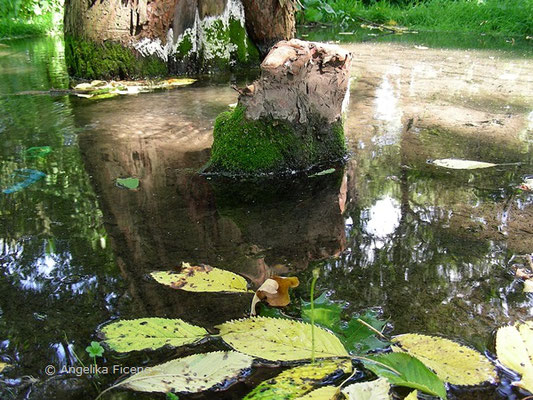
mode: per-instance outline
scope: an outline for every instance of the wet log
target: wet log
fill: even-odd
[[[143,77],[162,76],[179,73],[201,73],[259,64],[259,51],[247,32],[251,32],[262,48],[280,38],[290,38],[294,33],[294,8],[289,4],[281,7],[277,0],[270,0],[265,4],[256,0],[254,4],[247,2],[245,22],[245,9],[241,0],[121,0],[100,1],[90,0],[66,0],[64,21],[66,62],[71,75],[87,79],[129,79]],[[261,13],[254,12],[260,3]]]
[[[331,163],[343,159],[346,153],[342,114],[349,97],[349,73],[352,55],[336,45],[308,42],[294,39],[289,41],[281,41],[273,47],[261,65],[261,77],[252,84],[241,90],[237,107],[233,111],[221,113],[215,123],[211,162],[208,170],[233,174],[255,174],[307,169],[315,165]]]

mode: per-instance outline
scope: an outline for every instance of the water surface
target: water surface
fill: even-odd
[[[515,190],[524,175],[533,174],[532,129],[524,122],[532,108],[529,75],[518,73],[510,92],[487,97],[482,89],[489,84],[477,69],[471,75],[451,62],[467,54],[448,52],[428,58],[401,49],[405,61],[393,57],[372,66],[369,51],[383,51],[384,47],[353,47],[360,57],[355,63],[346,131],[352,158],[332,174],[316,177],[296,174],[293,178],[243,182],[201,176],[195,172],[209,160],[214,118],[237,99],[228,82],[242,83],[244,78],[231,75],[224,81],[202,80],[191,86],[167,91],[95,101],[63,95],[18,95],[22,91],[68,88],[61,40],[48,39],[13,41],[0,49],[0,188],[12,186],[17,169],[32,169],[46,173],[46,177],[13,194],[0,194],[0,360],[14,365],[1,376],[0,398],[94,398],[98,391],[87,376],[46,375],[46,365],[62,368],[90,362],[84,348],[93,340],[98,326],[111,320],[153,316],[177,318],[212,329],[218,323],[248,315],[251,295],[192,294],[161,287],[146,277],[150,271],[175,267],[183,262],[212,264],[244,275],[255,289],[271,274],[297,275],[302,283],[293,293],[292,311],[309,296],[310,271],[317,265],[322,269],[318,292],[329,291],[332,298],[349,302],[346,315],[372,308],[388,320],[391,334],[410,332],[443,335],[482,350],[492,351],[492,334],[497,327],[531,316],[533,300],[512,273],[512,266],[526,264],[523,256],[533,250],[533,194]],[[107,351],[103,365],[146,366],[199,351],[188,347],[119,356]],[[427,160],[449,157],[518,164],[473,171],[451,171],[433,167]],[[488,53],[468,54],[478,66],[490,57],[494,70],[524,68],[522,54],[510,62]],[[258,369],[250,379],[213,398],[240,398],[273,369]],[[115,186],[117,177],[139,177],[140,189],[131,191]],[[484,123],[480,115],[506,119],[501,123],[515,133],[499,136],[496,122]],[[165,398],[116,390],[106,398]],[[52,152],[41,157],[28,157],[27,148],[50,145]],[[503,388],[490,387],[479,398],[506,398]],[[102,389],[110,385],[119,375],[101,376]],[[216,344],[205,344],[201,351],[221,348]],[[452,83],[458,93],[451,94],[445,83]]]

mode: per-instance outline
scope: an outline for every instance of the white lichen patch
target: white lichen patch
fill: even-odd
[[[176,55],[181,56],[201,53],[204,60],[222,59],[230,61],[231,55],[236,52],[238,48],[237,44],[231,42],[231,39],[229,34],[231,21],[238,21],[244,32],[245,30],[245,20],[244,9],[241,0],[228,0],[223,14],[216,16],[208,16],[201,20],[197,9],[194,23],[192,27],[186,29],[175,41],[173,38],[173,33],[171,28],[167,34],[167,40],[164,45],[159,38],[155,39],[144,38],[132,45],[137,50],[144,56],[155,55],[166,62],[171,57]],[[183,54],[183,47],[186,47],[186,54]]]

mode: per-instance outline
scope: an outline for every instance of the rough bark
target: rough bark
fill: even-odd
[[[295,9],[294,2],[290,0],[283,1],[279,0],[243,0],[247,32],[252,40],[258,47],[262,56],[265,56],[273,45],[279,41],[293,39],[295,32]]]
[[[238,106],[233,112],[221,114],[215,124],[211,169],[236,174],[250,174],[306,169],[314,165],[336,161],[344,157],[345,149],[342,114],[348,98],[349,74],[351,54],[338,46],[294,40],[280,42],[273,47],[261,65],[261,78],[240,91]]]
[[[65,0],[65,31],[67,64],[72,75],[87,78],[127,78],[185,72],[198,73],[252,64],[259,60],[259,53],[246,32],[244,8],[240,0],[111,0],[107,1],[85,0]],[[267,41],[268,30],[257,34],[263,44]],[[257,30],[261,26],[250,13],[250,24]],[[276,15],[280,13],[278,4],[274,2],[270,5],[278,7]],[[286,5],[284,13],[293,10]],[[271,35],[278,35],[274,29]]]

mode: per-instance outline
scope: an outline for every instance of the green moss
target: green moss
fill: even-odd
[[[186,33],[181,39],[179,43],[178,44],[176,51],[176,56],[182,58],[188,56],[190,52],[193,48],[193,44],[190,33]]]
[[[255,45],[251,42],[241,21],[234,19],[230,19],[229,24],[229,35],[230,43],[234,45],[234,49],[232,52],[232,58],[236,60],[240,64],[247,64],[259,61],[259,53]]]
[[[221,113],[215,121],[214,136],[214,141],[212,149],[211,170],[240,174],[245,174],[267,172],[280,172],[286,170],[301,170],[320,163],[337,161],[345,156],[346,151],[342,121],[332,126],[320,121],[316,121],[306,125],[292,124],[280,121],[263,119],[255,120],[247,120],[245,116],[245,109],[239,105],[234,111]]]
[[[115,78],[128,79],[147,77],[163,76],[167,74],[167,66],[165,62],[154,56],[145,57],[141,57],[135,54],[134,50],[127,48],[118,43],[106,42],[99,44],[70,36],[65,37],[65,58],[70,75],[87,79],[111,79]]]

